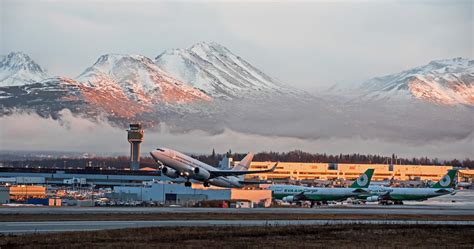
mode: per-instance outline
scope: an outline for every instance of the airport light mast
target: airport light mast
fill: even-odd
[[[144,135],[144,131],[141,123],[130,123],[128,131],[127,129],[128,136],[128,140],[130,144],[130,169],[133,170],[139,170],[140,162],[140,143],[143,142]]]

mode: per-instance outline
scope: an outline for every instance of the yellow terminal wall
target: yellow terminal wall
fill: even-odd
[[[41,196],[45,196],[46,194],[46,187],[42,186],[33,186],[23,185],[19,185],[17,186],[10,186],[9,189],[10,195],[14,197],[18,197],[25,196],[23,197]]]
[[[393,167],[383,164],[337,164],[337,166],[326,163],[302,163],[280,162],[274,172],[250,175],[247,175],[248,179],[257,176],[262,180],[271,179],[282,179],[303,180],[308,179],[331,180],[337,179],[354,180],[367,169],[371,168],[376,169],[372,180],[379,181],[388,180],[392,178],[403,181],[414,180],[429,180],[436,181],[440,179],[448,170],[454,168],[451,166],[444,166],[430,165],[426,166],[414,165],[393,165]],[[249,170],[259,170],[271,168],[276,162],[252,162]]]

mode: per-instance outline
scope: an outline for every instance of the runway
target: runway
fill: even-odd
[[[307,208],[260,208],[244,209],[212,208],[192,208],[170,207],[0,207],[0,215],[17,214],[103,214],[155,214],[178,213],[216,213],[239,214],[243,213],[266,214],[270,213],[275,214],[344,214],[349,215],[353,214],[368,215],[386,214],[403,215],[414,215],[418,214],[429,215],[474,215],[474,206],[391,206],[369,205],[359,205],[355,206],[340,206]]]
[[[391,224],[408,225],[412,224],[455,225],[467,225],[474,226],[473,215],[474,217],[474,191],[468,191],[458,195],[421,202],[408,202],[404,205],[398,206],[384,206],[375,204],[359,205],[341,205],[317,206],[313,208],[284,207],[274,208],[255,208],[247,209],[225,208],[194,208],[172,207],[46,207],[42,206],[36,207],[0,207],[0,215],[7,217],[17,215],[18,219],[6,219],[0,223],[0,234],[12,234],[79,231],[148,227],[221,226],[274,226],[295,225],[358,224]],[[255,214],[258,218],[250,219],[221,219],[212,214],[220,214],[225,216],[240,215],[244,218],[246,214]],[[67,220],[67,216],[86,215],[85,220],[54,221],[54,215],[63,215],[62,219]],[[37,221],[25,219],[19,223],[22,217],[33,217],[46,215],[51,220]],[[317,215],[307,219],[295,219],[289,218],[288,214]],[[162,215],[154,220],[133,218],[133,215]],[[121,215],[120,220],[103,219],[106,215]],[[408,219],[397,217],[402,215],[413,216]],[[350,215],[359,216],[368,216],[361,218],[351,218]],[[274,218],[266,218],[272,216],[281,217],[281,221]],[[334,219],[323,216],[325,215],[335,215]],[[199,213],[204,217],[211,217],[207,220],[199,217]],[[131,218],[123,220],[123,216]],[[431,215],[433,219],[426,218]],[[187,216],[193,216],[188,220]]]
[[[191,220],[176,220],[174,221],[65,221],[43,222],[0,222],[0,234],[18,234],[58,232],[77,231],[89,231],[109,229],[137,228],[146,227],[188,227],[199,226],[203,227],[212,226],[276,226],[299,225],[339,225],[362,224],[372,225],[376,224],[381,225],[445,225],[474,226],[474,221],[433,221],[399,220]]]

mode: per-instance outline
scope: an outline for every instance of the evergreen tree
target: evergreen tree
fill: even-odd
[[[216,157],[215,149],[213,148],[211,157],[214,158]]]

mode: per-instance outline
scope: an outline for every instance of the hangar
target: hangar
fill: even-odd
[[[190,206],[200,201],[223,200],[246,200],[251,202],[254,207],[268,207],[271,205],[272,197],[271,190],[258,190],[230,189],[213,187],[207,188],[202,188],[202,184],[195,184],[190,188],[186,187],[182,184],[178,184],[161,182],[155,182],[151,184],[142,186],[116,186],[111,194],[107,196],[107,198],[131,201],[152,201],[170,204],[176,204]]]

